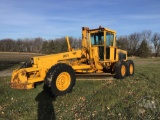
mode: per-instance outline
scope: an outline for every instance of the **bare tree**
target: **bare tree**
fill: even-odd
[[[128,37],[126,36],[121,36],[117,38],[117,46],[120,48],[124,50],[128,50],[129,46],[129,44]]]
[[[15,46],[15,41],[13,39],[7,38],[6,39],[2,39],[0,42],[0,51],[13,52],[14,52],[15,48],[14,44]]]
[[[155,53],[155,57],[158,57],[158,54],[160,50],[160,34],[158,33],[154,33],[151,39],[152,44],[153,42]]]
[[[152,31],[150,30],[144,30],[143,32],[142,30],[141,37],[142,40],[150,41],[151,39]]]
[[[41,52],[42,46],[44,42],[44,39],[43,39],[39,37],[37,39],[36,37],[33,41],[32,46],[33,44],[32,49],[33,51],[31,52],[36,52],[37,53]]]
[[[129,50],[130,50],[132,55],[136,55],[136,52],[138,48],[140,40],[141,40],[141,34],[136,32],[134,33],[129,35],[128,40],[129,38]]]

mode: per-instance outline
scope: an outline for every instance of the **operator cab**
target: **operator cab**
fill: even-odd
[[[114,48],[114,52],[116,50],[115,47],[115,43],[116,45],[115,40],[116,32],[112,30],[105,28],[99,27],[99,29],[96,29],[90,30],[90,34],[91,46],[97,46],[99,50],[99,55],[100,61],[106,61],[104,60],[115,59],[115,55],[114,57],[114,59],[112,55],[110,55],[111,48]]]

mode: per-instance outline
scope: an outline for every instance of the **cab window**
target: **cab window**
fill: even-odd
[[[113,46],[114,34],[108,33],[107,31],[106,36],[106,45],[109,46]]]
[[[91,41],[92,45],[103,45],[104,44],[103,40],[104,42],[104,33],[102,32],[97,32],[99,33],[95,33],[91,34]]]

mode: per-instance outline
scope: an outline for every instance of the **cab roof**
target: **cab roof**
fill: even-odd
[[[112,30],[108,28],[104,28],[100,26],[99,28],[94,29],[90,29],[88,30],[92,32],[97,31],[108,31],[112,33],[116,34],[116,31]]]

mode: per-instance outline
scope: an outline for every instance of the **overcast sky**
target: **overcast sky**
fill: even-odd
[[[7,38],[11,38],[15,39],[20,38],[28,38],[41,37],[47,39],[52,39],[65,36],[67,35],[79,38],[81,37],[81,27],[83,26],[91,28],[96,28],[100,25],[104,27],[112,29],[117,31],[117,36],[123,35],[127,35],[131,33],[137,32],[141,32],[143,30],[151,30],[154,32],[160,32],[160,0],[0,0],[0,39]]]

